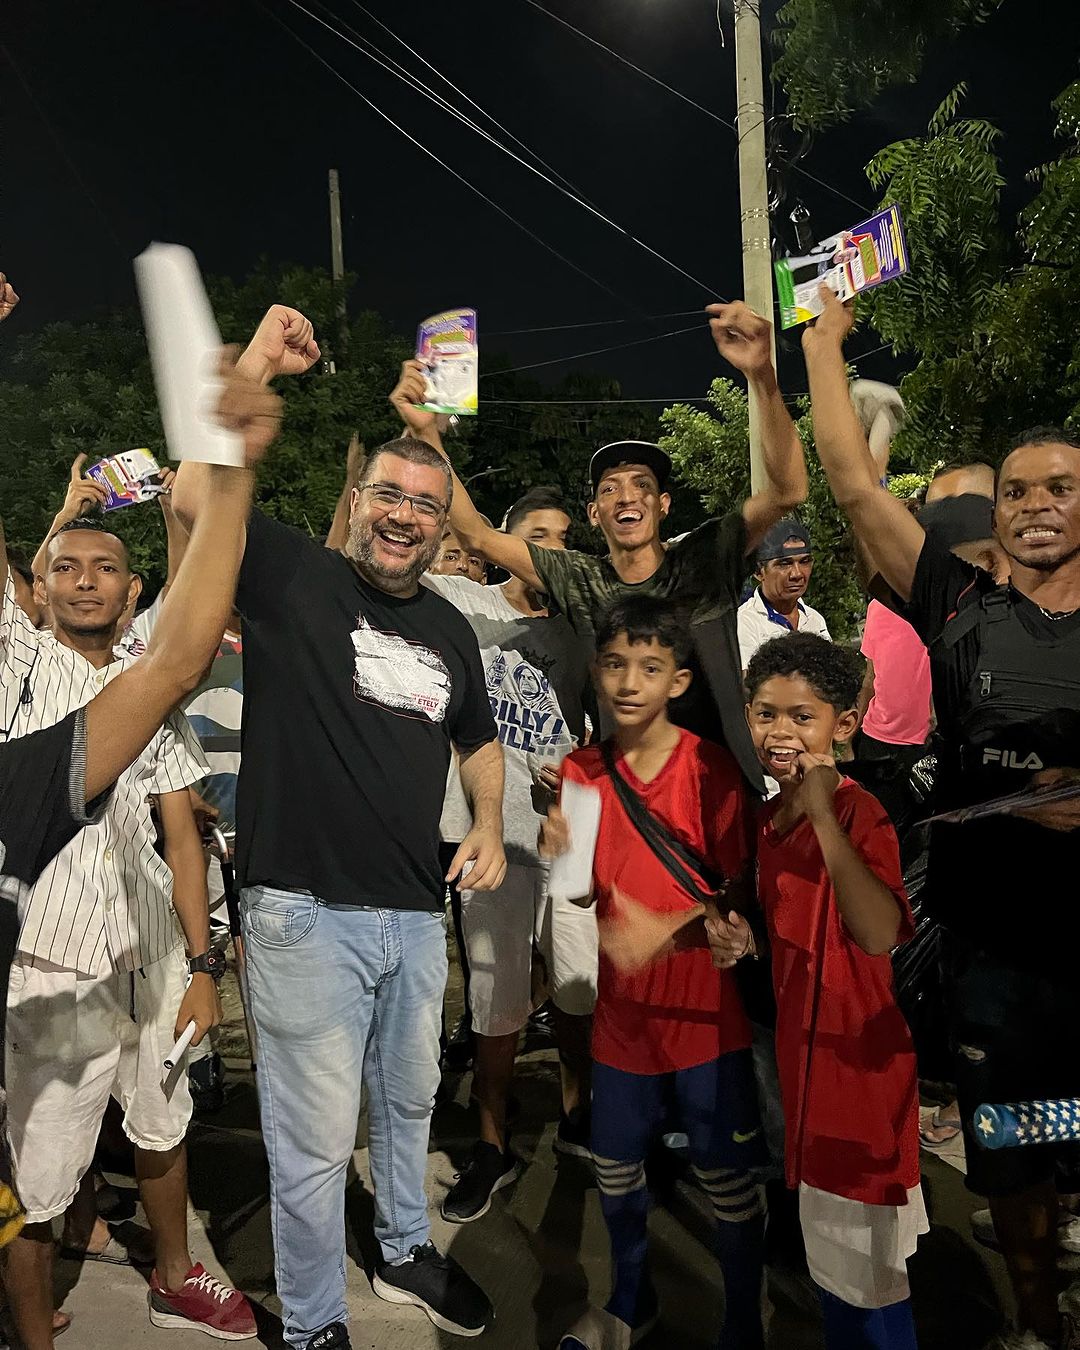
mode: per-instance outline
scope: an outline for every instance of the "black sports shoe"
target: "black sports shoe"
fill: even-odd
[[[304,1350],[352,1350],[346,1326],[338,1321],[327,1326],[308,1341]]]
[[[578,1107],[568,1115],[560,1111],[560,1118],[557,1133],[552,1145],[557,1152],[591,1161],[593,1157],[590,1146],[591,1123],[589,1113]]]
[[[452,1258],[440,1254],[429,1240],[422,1246],[414,1246],[404,1262],[383,1264],[373,1280],[373,1289],[377,1296],[391,1303],[416,1306],[424,1310],[433,1324],[441,1330],[465,1337],[480,1337],[494,1314],[490,1302],[483,1292]]]
[[[480,1218],[490,1209],[493,1194],[516,1180],[519,1173],[518,1161],[508,1151],[504,1153],[492,1144],[479,1141],[474,1146],[468,1162],[442,1201],[441,1210],[442,1217],[451,1223],[464,1224]]]
[[[550,1002],[545,1002],[531,1014],[526,1024],[522,1053],[530,1053],[556,1046],[556,1032]]]

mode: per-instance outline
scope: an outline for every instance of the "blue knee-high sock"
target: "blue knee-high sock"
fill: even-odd
[[[730,1168],[709,1169],[694,1165],[695,1178],[712,1202],[716,1222],[715,1243],[725,1287],[725,1320],[718,1344],[719,1350],[762,1350],[764,1339],[761,1315],[764,1234],[765,1222],[760,1191],[749,1175]]]
[[[718,1257],[724,1281],[725,1297],[725,1318],[718,1344],[718,1350],[763,1350],[764,1338],[761,1310],[765,1216],[759,1214],[741,1222],[718,1221],[716,1237]]]
[[[826,1350],[918,1350],[910,1299],[879,1309],[862,1309],[849,1304],[827,1291],[819,1290],[824,1314]]]
[[[613,1288],[606,1310],[633,1328],[645,1314],[653,1296],[647,1273],[647,1223],[649,1200],[642,1167],[639,1184],[620,1194],[610,1194],[601,1189],[600,1202],[610,1237],[613,1271]]]

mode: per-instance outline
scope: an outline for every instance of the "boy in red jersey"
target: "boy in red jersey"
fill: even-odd
[[[858,726],[857,702],[863,665],[853,653],[813,635],[800,633],[764,644],[749,663],[747,718],[759,759],[781,788],[763,812],[758,839],[759,893],[768,925],[777,1005],[776,1046],[786,1130],[787,1185],[800,1191],[800,1213],[810,1270],[821,1292],[829,1350],[914,1350],[916,1343],[905,1264],[927,1226],[920,1185],[916,1062],[910,1033],[895,1000],[889,951],[912,935],[912,918],[902,882],[896,834],[876,798],[837,771],[832,746],[849,741]],[[732,966],[746,945],[746,921],[734,915],[708,923],[716,965]]]
[[[751,1032],[733,976],[715,971],[709,953],[699,892],[709,891],[711,873],[735,880],[748,866],[748,836],[740,771],[729,752],[677,727],[668,718],[668,703],[687,690],[689,633],[670,601],[638,595],[614,604],[598,627],[595,677],[600,698],[616,729],[611,742],[575,751],[563,763],[563,779],[589,785],[601,794],[601,817],[593,864],[593,891],[602,938],[593,1038],[592,1152],[613,1256],[613,1292],[604,1311],[592,1310],[561,1340],[562,1350],[624,1350],[657,1318],[656,1298],[647,1271],[647,1193],[643,1160],[675,1106],[687,1134],[694,1173],[712,1201],[717,1223],[717,1247],[725,1285],[725,1321],[720,1350],[761,1350],[762,1211],[760,1193],[748,1171],[765,1161],[751,1061]],[[613,772],[697,864],[691,890],[678,882],[639,831],[616,789]],[[648,961],[627,969],[623,936],[652,927],[673,935]],[[555,806],[542,831],[541,853],[557,855],[570,844],[565,818]]]

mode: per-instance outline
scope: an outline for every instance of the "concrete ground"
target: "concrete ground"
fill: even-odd
[[[474,1138],[474,1117],[468,1106],[470,1076],[446,1081],[433,1124],[428,1176],[435,1242],[452,1254],[490,1294],[497,1318],[477,1344],[492,1350],[549,1350],[590,1299],[603,1301],[609,1283],[607,1245],[594,1182],[584,1164],[556,1157],[551,1147],[558,1110],[558,1066],[549,1050],[520,1057],[515,1091],[522,1105],[513,1143],[527,1165],[517,1185],[500,1193],[487,1217],[464,1227],[447,1226],[438,1216],[438,1204]],[[229,993],[224,1048],[231,1053],[228,1099],[222,1112],[193,1125],[190,1138],[192,1252],[212,1273],[246,1291],[256,1304],[260,1333],[256,1345],[280,1347],[279,1306],[274,1291],[266,1161],[259,1132],[255,1084],[243,1057],[242,1023],[235,994]],[[977,1204],[955,1169],[930,1156],[923,1173],[933,1228],[911,1265],[921,1350],[979,1350],[1003,1320],[1008,1297],[1002,1259],[971,1242],[968,1217]],[[708,1251],[702,1205],[689,1188],[680,1185],[653,1213],[651,1232],[655,1274],[664,1320],[643,1344],[646,1350],[710,1350],[715,1344],[723,1293]],[[58,1344],[62,1350],[132,1350],[136,1347],[201,1347],[211,1343],[193,1331],[155,1330],[147,1318],[145,1278],[132,1268],[57,1263],[57,1297],[75,1320]],[[435,1329],[419,1311],[383,1304],[370,1290],[372,1199],[362,1119],[346,1201],[349,1241],[348,1282],[353,1350],[418,1350],[464,1343]],[[791,1276],[775,1276],[769,1281],[770,1350],[809,1350],[822,1342],[810,1286]]]

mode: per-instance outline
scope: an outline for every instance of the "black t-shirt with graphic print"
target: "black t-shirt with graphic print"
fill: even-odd
[[[445,891],[438,859],[438,827],[452,742],[465,753],[497,738],[478,647],[469,623],[452,605],[425,587],[409,599],[395,598],[366,584],[345,556],[319,545],[299,531],[254,512],[250,519],[237,599],[244,622],[244,700],[241,767],[237,795],[237,878],[240,885],[264,884],[306,891],[332,904],[413,910],[441,909]]]

